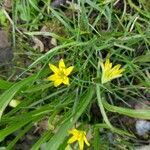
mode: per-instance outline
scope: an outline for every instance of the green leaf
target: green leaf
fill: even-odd
[[[42,89],[42,91],[52,86],[54,84],[50,83],[46,83],[44,84],[43,82],[43,84],[30,87],[30,88],[23,92],[26,93],[33,93],[39,91],[41,91]]]
[[[148,54],[142,55],[140,56],[135,58],[134,60],[135,64],[137,62],[141,63],[142,62],[146,62],[144,63],[148,62],[146,63],[150,62],[150,52],[146,53]]]
[[[3,9],[0,9],[0,24],[4,26],[8,25],[7,24],[6,20],[7,22],[6,18],[7,19],[3,11]]]
[[[6,89],[10,88],[13,84],[13,83],[0,79],[0,89]]]
[[[32,81],[35,77],[36,76],[32,76],[30,77],[29,77],[17,83],[16,83],[13,85],[0,96],[0,119],[1,117],[3,112],[9,103],[18,91],[24,86]]]
[[[150,109],[138,109],[136,110],[127,108],[119,107],[111,105],[108,103],[103,98],[103,103],[105,108],[109,111],[114,112],[127,116],[138,119],[146,119],[150,120]]]

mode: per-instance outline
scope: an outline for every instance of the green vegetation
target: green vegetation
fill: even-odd
[[[110,148],[115,149],[133,149],[137,146],[141,145],[139,138],[146,142],[149,137],[138,137],[135,127],[136,119],[143,119],[150,120],[149,98],[150,90],[150,75],[149,71],[150,53],[150,7],[145,0],[140,0],[136,2],[132,0],[102,0],[77,0],[77,3],[69,3],[63,8],[55,9],[51,7],[51,0],[14,0],[10,9],[8,11],[3,5],[0,12],[5,15],[0,15],[0,23],[3,29],[11,30],[12,40],[12,44],[14,51],[13,68],[7,70],[10,76],[0,73],[0,146],[9,150],[16,149],[18,143],[21,143],[21,139],[33,129],[33,133],[38,132],[38,125],[44,121],[47,126],[30,146],[30,149],[35,150],[42,148],[48,150],[78,149],[78,145],[74,144],[69,145],[72,147],[67,147],[67,142],[70,137],[68,132],[70,129],[77,128],[86,131],[88,140],[90,147],[85,146],[85,149],[106,150]],[[53,64],[57,66],[62,57],[67,67],[74,66],[73,70],[69,76],[70,85],[61,85],[55,88],[52,82],[46,79],[54,73],[49,67],[49,63]],[[99,62],[105,62],[108,57],[113,66],[120,64],[124,70],[121,76],[106,83],[102,84],[101,79],[103,71]],[[19,100],[20,104],[13,108],[8,105],[13,100]]]

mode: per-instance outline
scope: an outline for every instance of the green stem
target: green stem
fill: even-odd
[[[101,113],[106,124],[112,129],[113,129],[113,127],[110,122],[106,114],[102,101],[101,93],[100,92],[100,88],[98,84],[96,86],[96,90],[98,102],[98,104],[100,108]]]
[[[98,103],[101,113],[106,124],[112,129],[113,129],[113,127],[110,122],[106,114],[102,101],[102,94],[99,84],[96,84],[96,90]],[[97,72],[97,78],[100,77],[100,63],[98,63]]]

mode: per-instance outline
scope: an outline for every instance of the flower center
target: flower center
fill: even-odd
[[[81,133],[78,133],[77,138],[81,140],[83,140],[84,134],[84,132],[83,134],[81,130]]]
[[[66,76],[64,72],[64,68],[63,70],[62,68],[58,74],[58,76],[62,79],[64,79]]]

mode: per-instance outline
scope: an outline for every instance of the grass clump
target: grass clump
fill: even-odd
[[[7,77],[1,76],[0,83],[0,123],[0,141],[2,146],[7,149],[17,149],[24,139],[24,143],[28,142],[27,135],[31,135],[32,138],[28,144],[28,149],[40,149],[40,148],[52,150],[67,149],[82,149],[84,141],[86,143],[86,137],[91,146],[84,145],[84,149],[92,149],[99,150],[100,146],[103,149],[132,149],[136,147],[148,142],[149,135],[145,132],[144,135],[138,135],[136,129],[136,120],[150,120],[149,100],[148,102],[150,84],[149,79],[149,50],[150,46],[149,39],[150,38],[149,7],[142,0],[135,2],[130,0],[118,1],[110,1],[86,0],[67,3],[66,5],[58,9],[50,6],[51,1],[30,1],[17,0],[12,2],[12,7],[9,11],[4,7],[5,14],[12,27],[12,35],[14,52],[13,69],[11,76]],[[83,131],[84,135],[83,138],[75,137],[76,142],[68,142],[69,138],[69,132],[71,129]],[[8,105],[13,100],[21,101],[14,109]],[[66,67],[73,66],[67,75],[66,73],[69,68],[65,68],[64,63],[58,63],[64,59]],[[54,64],[50,70],[48,64]],[[55,78],[51,78],[53,70]],[[51,77],[49,81],[46,78]],[[55,67],[59,64],[58,68]]]

